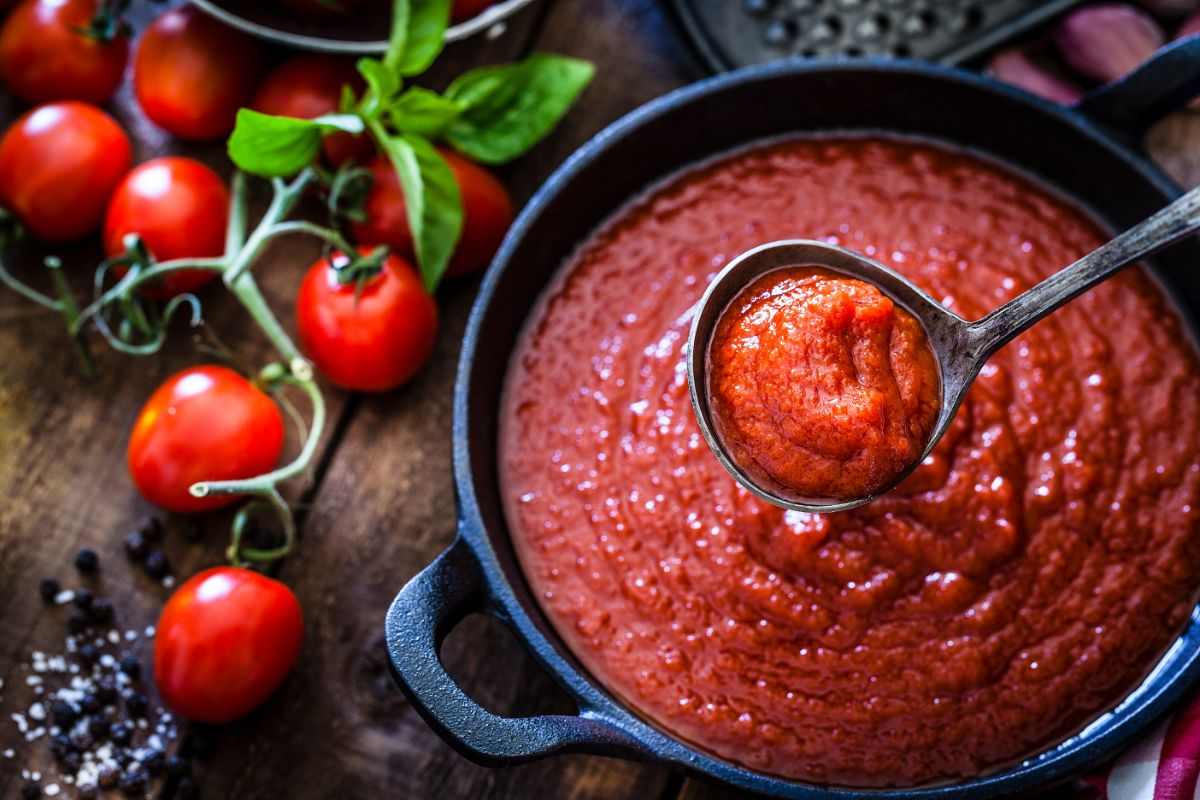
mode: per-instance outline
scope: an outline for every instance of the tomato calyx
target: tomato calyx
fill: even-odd
[[[388,247],[377,247],[364,256],[357,250],[347,251],[354,256],[348,256],[345,250],[335,258],[327,256],[329,267],[334,272],[337,282],[341,285],[355,284],[356,296],[360,295],[365,286],[383,270],[383,264],[389,253]]]
[[[130,6],[130,0],[104,0],[98,6],[95,14],[87,27],[75,29],[80,35],[93,40],[104,43],[110,42],[120,37],[128,37],[132,35],[133,31],[130,25],[125,21],[123,16]]]

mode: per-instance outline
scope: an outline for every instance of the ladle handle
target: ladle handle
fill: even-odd
[[[1200,230],[1200,186],[1188,192],[1150,217],[968,326],[967,330],[975,359],[982,360],[1063,304],[1089,289],[1122,268]]]

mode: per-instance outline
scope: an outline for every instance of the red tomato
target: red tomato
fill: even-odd
[[[186,157],[161,157],[141,164],[128,174],[114,192],[108,208],[104,229],[105,252],[112,257],[125,251],[124,238],[128,233],[137,233],[156,260],[165,261],[181,258],[200,258],[221,256],[224,250],[230,196],[223,179],[202,163]],[[170,274],[164,278],[161,285],[147,288],[146,294],[157,299],[165,299],[182,293],[195,291],[215,277],[217,273],[203,270],[190,270]]]
[[[495,2],[495,0],[454,0],[452,8],[452,22],[461,22],[476,16]]]
[[[455,176],[461,195],[464,211],[464,221],[461,237],[446,273],[450,277],[464,275],[486,267],[496,252],[513,220],[514,213],[511,200],[503,185],[487,170],[451,151],[439,149]],[[355,236],[360,244],[387,244],[399,252],[411,256],[413,252],[413,243],[406,215],[406,207],[401,187],[390,162],[380,155],[369,165],[374,181],[365,203],[367,221],[351,226]]]
[[[98,227],[114,188],[132,164],[131,145],[124,131],[109,115],[94,107],[74,100],[39,106],[18,119],[0,139],[0,200],[39,239],[49,242],[69,241],[90,233]]]
[[[109,41],[101,41],[85,33],[97,11],[99,0],[25,0],[7,19],[0,30],[0,72],[9,90],[18,97],[30,103],[42,103],[56,100],[75,99],[98,104],[106,102],[112,95],[122,79],[128,56],[129,43],[127,35],[119,34]]]
[[[351,60],[327,55],[311,54],[293,57],[279,65],[265,79],[250,105],[252,109],[268,114],[307,119],[338,111],[343,87],[349,85],[357,94],[361,93],[364,83]],[[326,159],[334,168],[349,160],[365,163],[375,151],[370,136],[335,133],[326,136],[323,141],[323,151]]]
[[[359,288],[353,283],[341,284],[331,262],[322,258],[311,266],[300,287],[297,302],[297,326],[303,350],[333,383],[351,390],[378,392],[394,389],[412,377],[431,355],[436,338],[437,308],[412,266],[394,254],[385,259],[381,271]],[[333,264],[346,263],[344,254],[334,253]]]
[[[232,131],[237,110],[246,105],[253,93],[262,62],[260,45],[249,36],[226,26],[191,5],[166,11],[145,30],[138,46],[134,62],[134,90],[142,111],[155,123],[178,137],[193,140],[219,139]]]
[[[233,567],[217,567],[198,573],[180,586],[164,606],[155,631],[154,680],[166,705],[187,719],[208,723],[225,723],[242,717],[261,704],[279,687],[296,662],[303,640],[303,620],[300,604],[291,590],[280,582],[252,570]]]
[[[279,460],[284,445],[284,423],[276,402],[239,374],[224,366],[206,365],[186,369],[171,377],[154,392],[140,412],[132,430],[127,455],[129,471],[138,490],[149,501],[169,511],[182,513],[204,511],[226,506],[236,501],[236,496],[222,494],[198,499],[189,493],[189,488],[196,482],[247,479],[271,470]]]

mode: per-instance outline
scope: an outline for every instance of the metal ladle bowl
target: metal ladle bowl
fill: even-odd
[[[927,457],[949,426],[975,377],[991,354],[1052,311],[1128,265],[1200,229],[1200,188],[1193,189],[1155,214],[976,321],[968,321],[941,305],[908,279],[876,261],[848,249],[813,240],[789,240],[767,243],[740,254],[724,267],[708,287],[696,310],[688,340],[687,369],[692,404],[703,436],[722,466],[745,488],[763,500],[790,510],[817,513],[844,511],[865,505],[894,488]],[[711,409],[708,378],[711,342],[717,323],[740,292],[760,277],[776,270],[794,267],[817,267],[873,284],[921,322],[938,366],[941,385],[941,404],[936,423],[923,452],[891,482],[869,496],[847,499],[826,499],[794,496],[781,486],[763,484],[734,460],[719,433]]]

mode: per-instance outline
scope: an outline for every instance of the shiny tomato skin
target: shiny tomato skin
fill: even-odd
[[[396,388],[411,378],[430,357],[435,343],[438,320],[436,305],[413,267],[398,256],[388,255],[381,272],[370,278],[357,291],[354,283],[340,284],[329,260],[322,258],[311,266],[302,282],[297,299],[297,324],[302,348],[316,366],[331,382],[345,389],[369,392],[382,392]],[[334,253],[333,264],[346,259],[341,253]]]
[[[203,163],[186,157],[167,156],[150,160],[134,168],[117,187],[109,203],[103,237],[106,255],[113,256],[125,252],[124,239],[128,233],[137,233],[156,260],[167,261],[182,258],[203,258],[220,256],[224,250],[230,195],[223,179]],[[160,285],[145,288],[145,293],[155,299],[165,299],[182,293],[196,291],[215,277],[217,273],[203,270],[188,270],[169,274]]]
[[[498,249],[514,217],[513,204],[504,186],[485,168],[449,150],[438,148],[455,175],[463,204],[464,218],[462,234],[446,273],[446,277],[455,277],[475,272],[487,266]],[[368,165],[374,181],[365,203],[366,221],[353,224],[352,231],[360,244],[386,244],[409,257],[414,253],[413,242],[406,215],[406,207],[400,184],[390,163],[385,157],[379,156]]]
[[[249,107],[266,114],[307,119],[338,111],[343,87],[349,85],[358,96],[365,84],[351,59],[319,54],[307,54],[290,58],[271,71],[260,86]],[[374,154],[374,145],[367,134],[356,136],[346,133],[334,133],[324,137],[322,150],[327,162],[334,168],[350,160],[365,163]]]
[[[17,216],[36,238],[46,242],[65,242],[80,238],[99,227],[112,192],[131,166],[132,150],[128,137],[114,119],[96,107],[75,101],[63,101],[39,106],[17,119],[0,140],[0,202]]]
[[[259,43],[246,34],[228,27],[194,7],[189,5],[166,11],[147,27],[138,44],[134,60],[133,78],[135,95],[145,115],[160,127],[180,138],[190,140],[209,140],[223,137],[233,130],[237,110],[246,105],[253,93],[261,70],[263,58]]]
[[[452,7],[452,21],[456,23],[465,21],[476,16],[490,6],[494,4],[495,0],[454,0]]]
[[[204,365],[186,369],[167,379],[149,398],[132,428],[126,460],[132,478],[140,493],[150,502],[166,510],[181,513],[206,511],[229,505],[239,498],[231,495],[215,495],[198,499],[189,493],[190,486],[201,481],[245,479],[270,471],[278,462],[284,446],[284,422],[276,402],[235,371],[219,365]]]
[[[25,0],[4,22],[0,32],[0,73],[9,91],[26,102],[38,104],[68,98],[102,105],[110,98],[122,79],[128,58],[129,42],[127,35],[119,34],[109,41],[100,41],[81,32],[91,24],[100,0]]]
[[[182,584],[165,604],[156,627],[154,655],[154,680],[165,705],[188,720],[217,724],[239,719],[264,702],[279,687],[296,662],[303,640],[303,618],[300,604],[291,590],[280,582],[247,568],[217,567],[199,573]]]

